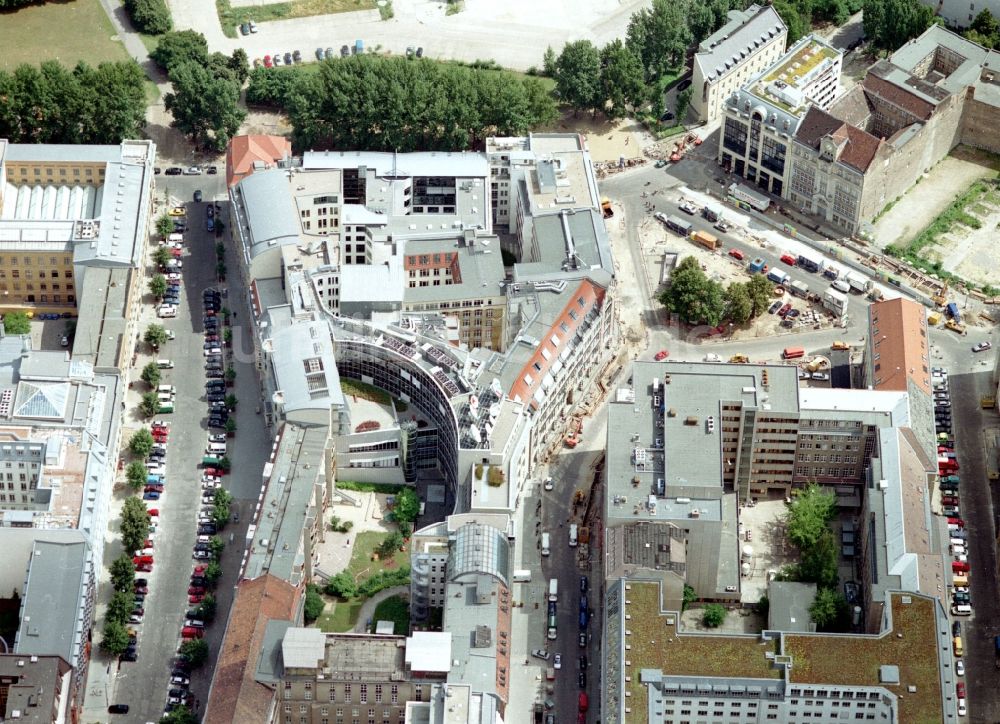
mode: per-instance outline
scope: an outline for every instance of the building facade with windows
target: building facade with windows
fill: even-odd
[[[729,10],[727,22],[718,30],[700,43],[694,59],[691,83],[692,93],[691,105],[700,121],[711,124],[721,118],[725,101],[748,81],[769,67],[783,55],[787,38],[787,27],[772,6],[754,4],[743,10]]]
[[[724,119],[721,133],[718,160],[723,167],[777,196],[785,196],[789,176],[788,159],[790,146],[800,123],[810,106],[828,108],[839,94],[842,53],[817,37],[809,35],[801,39],[773,64],[726,98],[723,104]]]

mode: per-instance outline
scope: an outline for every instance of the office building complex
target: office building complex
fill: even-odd
[[[723,109],[725,117],[720,138],[718,161],[724,168],[755,183],[761,188],[778,196],[785,195],[789,176],[788,159],[791,143],[801,122],[810,107],[828,108],[839,93],[842,53],[815,36],[806,36],[789,49],[783,56],[725,99]]]
[[[701,42],[694,56],[691,105],[700,120],[712,124],[723,116],[723,105],[730,96],[744,86],[749,80],[768,68],[784,54],[788,29],[772,6],[752,4],[745,10],[729,10],[727,23]]]

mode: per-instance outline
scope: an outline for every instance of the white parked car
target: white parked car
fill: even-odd
[[[561,669],[561,654],[558,653],[554,655],[554,661],[553,665],[555,669]]]
[[[965,662],[960,659],[955,659],[955,673],[961,676],[965,676]]]
[[[176,306],[170,305],[161,305],[158,309],[157,313],[160,318],[173,318],[177,316],[177,310]]]
[[[212,348],[207,348],[203,350],[204,356],[222,355],[222,349],[218,347]]]
[[[544,490],[549,491],[553,490],[553,479],[550,475],[544,479]]]

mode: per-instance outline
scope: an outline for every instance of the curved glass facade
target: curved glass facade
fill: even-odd
[[[362,340],[345,340],[335,339],[335,354],[339,376],[356,379],[369,378],[373,384],[387,391],[395,397],[403,397],[418,408],[425,417],[432,421],[437,431],[437,459],[440,472],[451,489],[457,510],[459,504],[458,487],[458,452],[459,444],[457,419],[448,397],[424,370],[405,357],[387,348]]]

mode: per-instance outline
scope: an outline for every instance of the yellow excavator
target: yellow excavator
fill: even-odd
[[[939,307],[942,307],[946,305],[946,296],[949,289],[949,283],[946,281],[940,291],[936,294],[931,296],[931,300]]]

